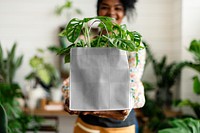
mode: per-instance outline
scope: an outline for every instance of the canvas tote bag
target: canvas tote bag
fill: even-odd
[[[71,49],[70,54],[70,95],[70,110],[88,111],[111,110],[122,110],[130,108],[129,101],[130,97],[129,82],[129,68],[127,56],[126,51],[120,50],[116,48],[87,48],[77,47]]]

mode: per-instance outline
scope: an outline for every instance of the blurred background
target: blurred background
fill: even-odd
[[[72,0],[74,1],[60,0],[0,0],[0,36],[1,56],[0,60],[1,74],[0,81],[7,84],[7,91],[13,91],[13,94],[6,93],[5,84],[0,86],[1,95],[1,103],[9,103],[6,98],[10,97],[17,98],[23,113],[32,114],[38,114],[32,110],[39,108],[38,115],[42,116],[49,113],[40,110],[48,110],[53,117],[55,114],[56,126],[60,133],[71,133],[76,116],[70,116],[63,112],[62,104],[63,100],[61,90],[63,79],[67,77],[69,73],[69,65],[63,63],[63,57],[55,54],[54,47],[66,47],[65,39],[58,36],[59,33],[69,20],[75,17],[80,18],[96,16],[96,0],[90,0],[85,1],[81,0]],[[143,109],[138,110],[138,118],[140,121],[141,131],[149,130],[145,132],[157,132],[159,127],[159,122],[163,118],[178,117],[187,115],[191,118],[200,118],[199,114],[200,106],[200,85],[199,81],[200,77],[200,25],[200,0],[138,0],[136,7],[136,13],[132,22],[123,21],[128,25],[128,29],[138,31],[143,37],[144,42],[147,46],[147,64],[144,71],[143,80],[145,86],[147,102]],[[40,120],[32,117],[26,121],[28,122],[35,121],[40,125]],[[163,108],[157,112],[155,105],[159,105]],[[9,69],[2,64],[10,61]],[[18,87],[8,86],[13,84],[20,86]],[[13,99],[9,99],[13,105]],[[147,113],[151,110],[151,114]],[[14,94],[13,87],[16,93]],[[158,104],[156,101],[160,101]]]

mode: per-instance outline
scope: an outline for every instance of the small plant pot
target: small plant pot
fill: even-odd
[[[50,93],[51,91],[51,100],[55,102],[61,102],[62,98],[62,91],[60,89],[56,88],[51,88]]]

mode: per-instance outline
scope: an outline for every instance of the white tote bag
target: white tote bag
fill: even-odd
[[[129,101],[130,97],[129,82],[129,68],[127,56],[126,51],[121,50],[114,48],[86,48],[79,47],[75,48],[72,48],[70,52],[70,82],[70,110],[87,111],[113,110],[122,110],[130,108]]]

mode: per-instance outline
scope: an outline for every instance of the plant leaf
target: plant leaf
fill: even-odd
[[[200,61],[200,40],[193,40],[190,44],[190,46],[188,50],[192,53],[194,54],[194,59],[198,61],[199,63]]]
[[[193,89],[194,93],[198,94],[199,96],[200,92],[200,81],[196,75],[193,79]]]
[[[0,120],[0,132],[3,133],[7,133],[7,127],[8,129],[7,124],[7,117],[6,112],[2,105],[0,103],[0,117],[1,115]]]
[[[76,18],[75,18],[71,20],[68,24],[66,28],[64,29],[67,31],[62,34],[67,37],[68,40],[72,43],[74,43],[80,35],[81,33],[81,32],[83,25],[83,21]]]

